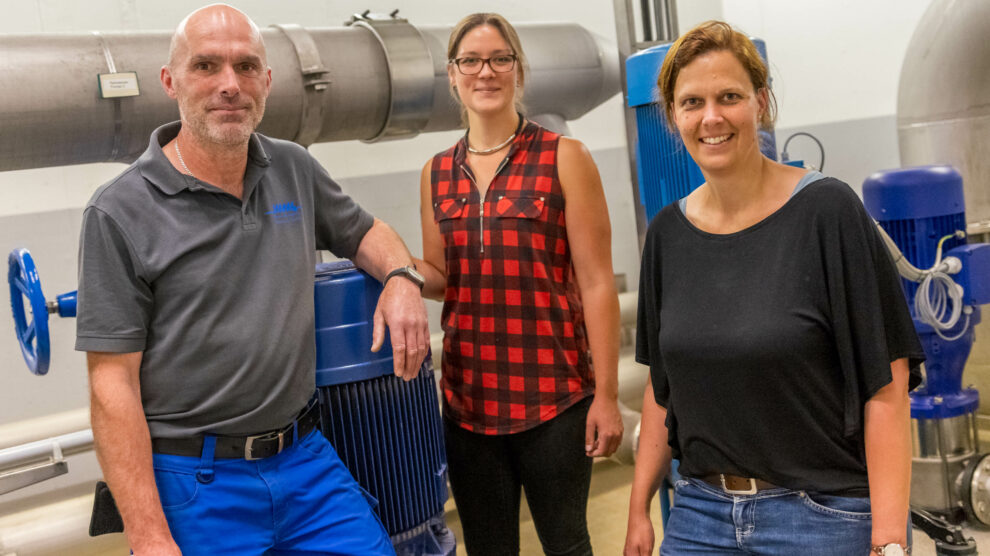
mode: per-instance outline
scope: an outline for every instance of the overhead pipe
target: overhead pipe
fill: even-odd
[[[166,61],[171,31],[0,35],[0,171],[97,162],[131,162],[145,150],[150,132],[162,123],[178,119],[177,104],[166,96],[159,83],[160,68]],[[448,89],[446,47],[451,26],[415,26],[397,16],[360,15],[344,28],[304,28],[297,25],[280,25],[262,30],[274,83],[259,131],[272,137],[293,140],[301,144],[348,140],[376,141],[412,137],[420,133],[460,128],[460,112]],[[530,115],[551,114],[567,120],[577,119],[621,90],[615,47],[574,23],[521,23],[516,26],[528,59],[525,102]],[[139,95],[101,98],[99,74],[135,72]]]

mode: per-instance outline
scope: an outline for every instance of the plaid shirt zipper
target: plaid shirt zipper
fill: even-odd
[[[502,170],[506,165],[512,155],[511,151],[501,162],[489,183],[489,187],[486,189],[485,196],[480,199],[479,211],[480,231],[480,252],[483,254],[485,250],[484,231],[484,209],[488,193],[491,191],[491,185]],[[480,190],[472,171],[464,164],[459,165],[462,170],[469,178],[474,186],[479,193],[480,198]]]

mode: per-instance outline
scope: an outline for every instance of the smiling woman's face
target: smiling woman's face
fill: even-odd
[[[463,75],[452,62],[448,67],[448,75],[451,85],[455,87],[461,102],[468,111],[477,114],[491,114],[506,111],[514,111],[515,90],[518,77],[519,65],[517,61],[512,70],[507,72],[494,72],[489,63],[484,63],[479,73],[472,75]],[[467,57],[487,59],[501,55],[512,55],[516,54],[497,28],[490,25],[480,25],[470,30],[462,37],[457,49],[455,59]]]
[[[675,83],[672,108],[675,124],[691,156],[703,171],[707,173],[729,170],[753,156],[760,156],[758,130],[760,117],[767,108],[766,91],[756,91],[749,76],[737,58],[727,50],[708,52],[696,58],[680,70]]]

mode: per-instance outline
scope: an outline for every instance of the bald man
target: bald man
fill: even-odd
[[[193,12],[178,26],[160,79],[167,94],[178,102],[181,120],[156,129],[146,152],[122,174],[98,190],[85,210],[79,262],[79,312],[76,349],[88,352],[93,430],[100,464],[123,517],[127,538],[135,554],[392,554],[391,544],[366,498],[316,427],[313,280],[316,249],[330,249],[386,283],[375,316],[375,349],[389,326],[397,376],[413,379],[426,354],[429,336],[418,276],[401,238],[347,197],[303,147],[256,134],[272,81],[259,28],[244,14],[227,5],[212,5]]]

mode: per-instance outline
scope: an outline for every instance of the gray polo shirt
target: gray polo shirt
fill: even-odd
[[[284,426],[302,408],[315,389],[315,355],[313,289],[316,249],[327,249],[342,257],[351,258],[374,219],[347,196],[302,146],[256,134],[251,137],[242,200],[176,170],[161,150],[179,131],[179,122],[160,127],[152,134],[148,150],[119,176],[98,190],[85,210],[79,255],[79,288],[76,350],[106,352],[143,352],[140,374],[142,400],[152,437],[183,437],[207,431],[219,434],[251,434]]]

